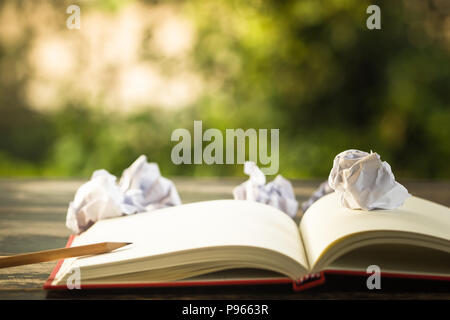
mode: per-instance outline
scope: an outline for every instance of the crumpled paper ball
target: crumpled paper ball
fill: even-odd
[[[90,180],[81,186],[77,191],[73,200],[69,205],[66,220],[66,226],[75,233],[80,233],[86,231],[94,222],[104,219],[153,210],[165,207],[180,205],[181,200],[175,187],[172,181],[161,176],[157,163],[148,163],[146,156],[141,155],[131,166],[124,171],[118,185],[116,182],[116,177],[107,171],[102,169],[94,172]]]
[[[181,204],[181,200],[173,182],[166,178],[161,176],[159,168],[156,163],[148,163],[145,155],[141,155],[130,167],[124,170],[119,183],[121,189],[124,194],[124,202],[128,205],[134,207],[137,212],[149,211],[169,206],[173,206]]]
[[[328,180],[323,182],[322,182],[307,201],[303,202],[301,206],[304,213],[314,202],[315,202],[319,199],[328,194],[335,191],[329,185]]]
[[[244,167],[244,173],[249,175],[249,179],[245,182],[239,185],[233,189],[233,195],[235,200],[247,200],[254,201],[270,205],[279,209],[287,214],[291,217],[295,217],[298,209],[298,202],[296,201],[294,192],[291,183],[279,174],[273,181],[266,184],[266,178],[264,174],[254,162],[245,162]]]
[[[340,198],[341,204],[345,207],[352,209],[374,210],[375,209],[394,209],[402,205],[406,199],[410,196],[406,188],[396,181],[390,166],[387,162],[381,160],[379,155],[373,152],[369,153],[358,150],[351,149],[340,153],[335,157],[332,169],[328,179],[329,186],[337,192]]]

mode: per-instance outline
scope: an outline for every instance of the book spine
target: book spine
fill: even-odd
[[[298,291],[302,291],[323,284],[325,281],[325,277],[324,272],[320,272],[320,273],[309,274],[296,281],[293,282],[293,290],[297,292]]]

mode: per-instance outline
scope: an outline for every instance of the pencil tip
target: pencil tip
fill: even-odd
[[[108,247],[108,248],[110,251],[124,247],[133,243],[129,242],[109,242],[111,243],[107,243]]]

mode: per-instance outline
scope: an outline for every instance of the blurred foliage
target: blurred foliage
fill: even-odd
[[[189,63],[208,85],[198,98],[186,107],[173,109],[150,105],[127,112],[113,112],[101,103],[94,105],[81,97],[75,101],[62,103],[59,108],[41,111],[32,108],[24,97],[24,87],[28,79],[28,71],[21,65],[32,41],[32,31],[21,43],[11,46],[0,42],[0,139],[0,176],[89,176],[94,169],[103,168],[118,174],[141,154],[158,163],[164,175],[242,175],[242,165],[174,165],[170,159],[170,152],[175,143],[170,141],[171,132],[177,128],[186,128],[193,132],[193,120],[203,120],[203,128],[217,128],[223,131],[227,128],[280,128],[280,173],[290,178],[327,177],[335,154],[347,149],[373,150],[390,163],[397,178],[450,179],[450,6],[441,1],[370,1],[348,0],[262,1],[199,1],[162,2],[174,6],[193,23],[196,34],[194,44],[188,55]],[[381,6],[382,30],[366,29],[366,9],[370,3]],[[124,9],[131,2],[99,1],[91,9],[114,13]],[[172,60],[146,52],[142,59],[147,59],[170,67]],[[147,1],[144,5],[157,6],[161,2]]]

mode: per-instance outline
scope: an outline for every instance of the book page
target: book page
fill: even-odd
[[[402,206],[394,210],[377,210],[369,211],[348,209],[340,205],[337,193],[332,193],[320,199],[309,208],[301,221],[300,228],[305,248],[311,267],[315,265],[322,254],[333,246],[338,241],[358,233],[375,231],[382,232],[388,231],[407,232],[417,234],[417,238],[423,235],[442,239],[444,241],[450,241],[450,208],[416,197],[409,197]]]
[[[144,213],[99,221],[75,239],[72,246],[108,241],[129,242],[133,244],[111,253],[75,259],[75,265],[80,267],[93,266],[158,255],[200,248],[223,246],[244,246],[257,247],[275,251],[287,256],[306,269],[308,264],[297,226],[293,220],[284,213],[270,206],[250,201],[228,200],[218,200],[188,204]]]
[[[330,265],[327,269],[334,270],[357,271],[365,273],[369,265],[374,263],[379,266],[384,273],[394,273],[417,275],[426,275],[442,277],[443,276],[450,277],[450,254],[445,252],[426,248],[407,245],[391,244],[379,244],[354,250],[340,257]]]

